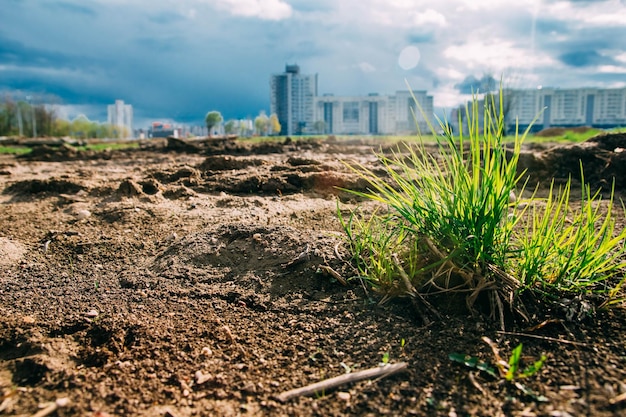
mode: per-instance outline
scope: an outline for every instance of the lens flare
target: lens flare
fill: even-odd
[[[415,68],[418,64],[420,60],[421,56],[419,48],[415,46],[411,45],[406,47],[401,51],[398,59],[398,63],[400,67],[404,70],[409,70]]]

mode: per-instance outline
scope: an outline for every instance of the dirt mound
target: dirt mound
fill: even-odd
[[[340,241],[326,233],[308,233],[304,235],[296,229],[286,226],[260,226],[229,224],[188,236],[171,246],[152,263],[151,270],[157,275],[174,279],[181,279],[197,285],[204,284],[208,287],[215,286],[220,293],[227,287],[240,290],[247,289],[246,297],[262,297],[267,301],[269,296],[282,296],[295,291],[316,291],[321,289],[323,282],[328,283],[330,277],[319,269],[320,265],[332,266],[340,270],[345,267],[345,263],[338,260],[333,250]]]
[[[202,171],[215,171],[238,170],[245,169],[249,167],[263,166],[264,162],[262,159],[254,158],[248,158],[225,156],[219,155],[221,156],[213,156],[207,157],[203,163],[197,167]]]
[[[626,133],[614,133],[610,134],[601,134],[587,140],[587,143],[591,144],[595,144],[599,149],[620,153],[626,151]]]
[[[45,180],[33,179],[35,180],[18,181],[12,184],[3,191],[4,194],[15,194],[19,195],[40,194],[44,193],[49,194],[63,194],[61,193],[74,194],[86,188],[78,183],[64,179],[58,178],[51,178]]]
[[[565,181],[570,177],[578,181],[582,180],[581,171],[582,166],[585,182],[591,185],[593,190],[602,189],[609,191],[614,183],[616,191],[622,192],[626,191],[626,135],[621,133],[615,134],[602,134],[590,139],[584,143],[553,147],[539,152],[533,151],[524,151],[520,157],[518,168],[519,172],[526,170],[533,182],[548,182],[554,179],[558,181]]]
[[[580,126],[578,127],[570,127],[566,128],[562,127],[552,127],[546,128],[536,133],[535,132],[535,136],[542,137],[551,137],[562,136],[568,132],[579,133],[584,133],[588,131],[593,129],[592,127],[584,126]]]

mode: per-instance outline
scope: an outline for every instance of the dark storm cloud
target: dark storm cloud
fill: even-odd
[[[472,75],[467,76],[462,82],[455,85],[454,87],[462,94],[475,94],[479,92],[483,93],[491,91],[495,91],[498,83],[493,76],[486,74],[479,79]]]
[[[162,12],[149,16],[148,19],[152,22],[161,25],[165,25],[180,22],[185,20],[185,17],[173,12],[168,11],[166,12]]]
[[[410,44],[420,44],[433,42],[435,36],[434,33],[430,32],[424,32],[422,33],[416,33],[410,34],[407,38],[407,42]]]
[[[153,36],[151,37],[138,37],[134,42],[140,47],[146,50],[153,51],[156,53],[174,52],[182,50],[186,42],[182,36]]]
[[[594,66],[609,62],[609,60],[594,50],[580,51],[576,51],[568,52],[560,55],[558,58],[564,63],[569,66],[574,67],[581,67]]]
[[[58,11],[62,12],[66,12],[83,15],[84,16],[94,17],[97,16],[96,10],[83,4],[79,4],[61,1],[62,2],[48,3],[44,3],[42,6],[54,12]]]
[[[22,66],[46,68],[52,66],[57,67],[72,67],[78,65],[85,65],[87,61],[83,58],[75,55],[34,47],[28,46],[20,42],[4,36],[0,32],[0,63]]]
[[[612,55],[624,49],[624,39],[626,39],[626,26],[612,26],[600,29],[594,28],[576,28],[577,23],[569,21],[558,21],[547,19],[541,19],[537,25],[537,34],[536,41],[539,48],[549,53],[565,65],[576,68],[589,68],[599,65],[618,65]]]

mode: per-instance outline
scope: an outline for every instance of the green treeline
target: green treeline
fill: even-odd
[[[112,126],[106,123],[91,122],[86,116],[81,115],[71,121],[59,118],[56,113],[55,107],[42,104],[32,104],[28,102],[15,100],[7,96],[0,103],[0,136],[23,137],[58,137],[89,138],[107,138],[126,137],[129,132],[122,131],[119,127]]]

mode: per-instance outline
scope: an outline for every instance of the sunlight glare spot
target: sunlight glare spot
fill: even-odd
[[[398,59],[398,63],[400,67],[404,70],[409,70],[415,68],[418,64],[420,60],[421,56],[420,52],[418,47],[411,45],[406,47],[401,51]]]

